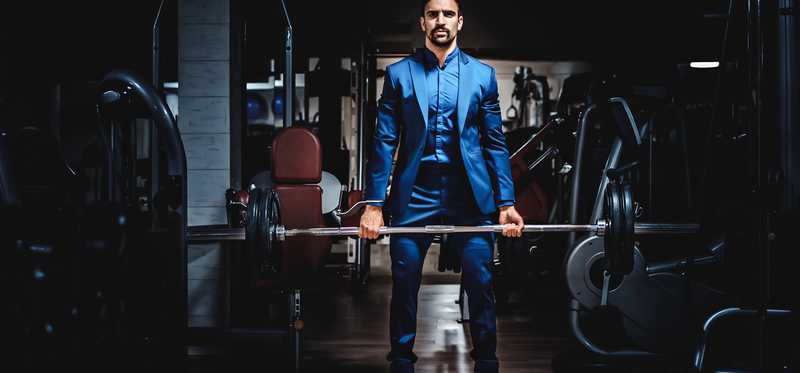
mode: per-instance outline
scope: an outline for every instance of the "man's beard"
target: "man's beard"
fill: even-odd
[[[455,38],[455,35],[451,34],[450,30],[444,29],[434,29],[430,34],[428,38],[435,45],[441,47],[445,47],[450,46]],[[443,39],[439,39],[434,35],[441,30],[445,31],[448,35]]]

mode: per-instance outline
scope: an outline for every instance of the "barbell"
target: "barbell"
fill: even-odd
[[[279,245],[289,237],[313,237],[358,236],[360,227],[287,228],[281,223],[280,204],[277,192],[254,189],[250,192],[245,228],[230,228],[222,226],[209,226],[189,227],[188,242],[243,240],[247,249],[255,255],[256,260],[278,270],[281,252]],[[631,272],[634,235],[694,234],[700,230],[699,224],[687,223],[654,223],[634,222],[634,206],[629,185],[620,185],[610,184],[606,194],[605,205],[605,217],[592,224],[525,224],[522,231],[528,233],[574,232],[603,236],[605,243],[605,249],[609,264],[609,272],[624,274]],[[504,225],[459,226],[451,225],[429,225],[416,227],[381,227],[378,235],[397,234],[452,234],[467,233],[502,232]],[[334,214],[340,217],[348,216],[358,211],[365,205],[375,201],[359,201],[347,211],[334,210]]]
[[[461,226],[447,225],[429,225],[417,227],[381,227],[378,235],[395,234],[443,234],[466,233],[477,233],[488,232],[499,233],[503,231],[504,225]],[[608,220],[602,219],[595,224],[582,225],[568,224],[536,224],[524,225],[522,231],[528,233],[576,232],[581,233],[588,233],[604,237],[610,229],[610,224]],[[284,241],[286,237],[307,236],[358,236],[360,227],[343,227],[288,229],[281,225],[275,225],[273,235],[279,241]],[[683,234],[696,232],[699,228],[698,224],[634,223],[634,234]]]

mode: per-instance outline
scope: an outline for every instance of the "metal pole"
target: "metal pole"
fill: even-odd
[[[293,372],[300,372],[303,358],[302,330],[304,326],[302,318],[302,305],[301,290],[297,289],[293,289],[289,295],[289,308],[290,322],[288,331],[292,353],[292,360]]]
[[[768,207],[764,206],[766,199],[762,179],[763,163],[766,157],[762,147],[765,132],[763,128],[763,92],[762,88],[763,56],[764,51],[763,46],[762,18],[763,7],[760,0],[752,0],[747,3],[746,13],[747,17],[747,54],[750,58],[748,69],[748,90],[751,94],[752,110],[750,117],[751,141],[749,147],[750,154],[755,158],[749,171],[752,178],[751,185],[752,191],[760,206],[753,208],[753,247],[758,254],[759,300],[757,308],[758,322],[756,328],[756,356],[758,371],[764,372],[767,365],[768,343],[768,332],[766,327],[767,315],[766,311],[769,300],[769,255],[770,245],[766,237],[770,227]]]
[[[115,198],[116,180],[115,181],[116,169],[117,150],[116,141],[116,121],[111,119],[108,129],[109,139],[108,137],[109,149],[109,158],[107,161],[108,166],[107,183],[107,189],[106,202],[117,202]]]
[[[583,171],[583,159],[584,150],[588,128],[588,119],[590,114],[597,106],[591,105],[583,112],[580,118],[575,148],[575,165],[572,172],[571,187],[569,206],[569,223],[574,224],[578,222],[578,212],[581,179]],[[577,235],[571,232],[567,240],[567,252],[570,252],[574,247],[574,243]]]
[[[798,196],[800,189],[796,180],[800,169],[796,157],[798,145],[797,126],[798,93],[797,74],[797,31],[796,18],[797,9],[792,0],[780,0],[779,4],[778,61],[778,92],[777,96],[778,118],[778,123],[781,129],[781,148],[786,149],[781,161],[785,176],[782,187],[785,192],[783,199],[783,207],[793,209],[798,207]]]
[[[284,127],[291,127],[293,123],[293,100],[294,96],[293,87],[294,83],[293,74],[293,59],[292,55],[293,41],[293,31],[290,26],[286,28],[285,49],[285,70],[283,82],[284,86]]]
[[[357,116],[357,126],[356,133],[357,137],[356,156],[356,175],[354,189],[359,190],[363,190],[364,149],[365,144],[364,139],[364,119],[366,100],[365,101],[366,89],[366,80],[368,76],[366,67],[365,48],[363,40],[360,44],[360,50],[358,68],[358,86],[357,95],[358,99]],[[365,251],[370,247],[366,244],[366,240],[356,239],[356,244],[355,251],[356,255],[355,262],[354,281],[357,281],[356,285],[362,285],[369,269],[367,258],[369,254]]]
[[[155,197],[159,191],[160,179],[160,167],[158,127],[155,123],[155,121],[151,121],[149,133],[150,141],[149,145],[150,169],[150,193],[148,203],[151,210],[154,208],[153,203]],[[160,62],[160,18],[163,7],[166,0],[162,0],[159,7],[153,24],[152,33],[152,84],[157,93],[161,93]]]
[[[724,112],[724,108],[722,108],[722,90],[723,84],[726,80],[725,74],[726,66],[728,61],[727,46],[732,23],[734,19],[735,4],[738,2],[734,0],[729,0],[723,33],[719,61],[713,91],[711,115],[705,135],[705,144],[703,154],[701,160],[704,164],[700,175],[698,179],[698,184],[695,195],[702,196],[709,194],[705,191],[710,175],[710,169],[712,165],[713,149],[713,141],[714,131]],[[697,221],[705,221],[705,214],[706,204],[704,198],[697,198]]]
[[[293,111],[294,89],[293,56],[293,30],[286,6],[283,0],[281,2],[285,16],[286,16],[287,24],[285,39],[285,69],[283,82],[284,86],[284,127],[291,127],[293,123],[294,113]]]
[[[358,99],[357,126],[357,162],[355,189],[362,190],[363,186],[364,140],[364,118],[366,101],[365,99],[367,74],[366,73],[366,63],[364,42],[362,42],[360,46],[360,58],[358,76],[359,74]]]
[[[136,179],[137,171],[137,160],[138,128],[136,119],[132,119],[130,124],[125,130],[126,134],[128,137],[128,162],[126,169],[127,173],[123,176],[129,178],[126,187],[128,189],[127,202],[132,206],[137,206],[137,177]]]
[[[163,7],[166,0],[162,0],[159,7],[153,24],[152,33],[152,82],[157,92],[161,89],[160,84],[160,18]]]

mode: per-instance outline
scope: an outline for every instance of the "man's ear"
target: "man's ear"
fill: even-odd
[[[424,24],[425,22],[424,17],[420,17],[419,19],[420,27],[421,31],[426,32]]]
[[[459,15],[458,26],[458,31],[461,31],[463,26],[463,16]]]

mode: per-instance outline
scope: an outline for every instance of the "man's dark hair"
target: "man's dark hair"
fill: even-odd
[[[425,7],[425,6],[432,0],[422,0],[421,3],[420,12],[424,17]],[[458,6],[458,13],[461,14],[461,5],[460,0],[454,0]]]

